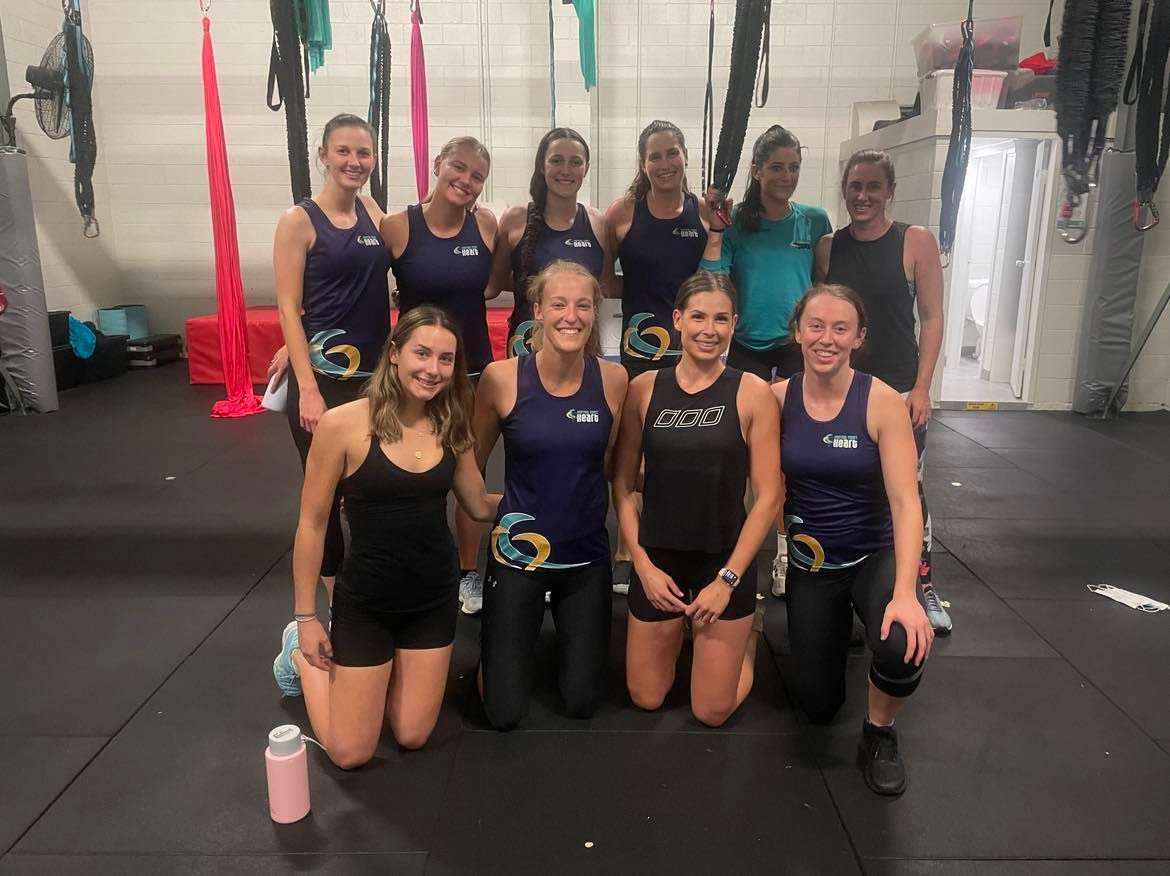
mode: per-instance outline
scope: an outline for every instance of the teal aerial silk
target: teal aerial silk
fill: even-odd
[[[302,0],[303,6],[304,41],[308,51],[310,71],[314,72],[324,65],[324,52],[332,49],[332,37],[329,5],[328,0]]]
[[[597,85],[597,66],[595,40],[595,5],[594,0],[571,0],[579,22],[579,47],[580,63],[586,92]]]

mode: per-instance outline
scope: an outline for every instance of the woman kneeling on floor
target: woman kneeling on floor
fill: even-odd
[[[673,685],[684,634],[684,617],[693,624],[694,651],[691,675],[691,709],[701,723],[720,726],[746,698],[754,681],[753,617],[757,607],[754,558],[773,527],[779,504],[778,414],[768,386],[762,379],[721,363],[736,322],[735,288],[725,275],[701,272],[687,279],[678,290],[673,317],[683,351],[676,366],[640,375],[631,382],[618,442],[613,494],[623,537],[631,547],[634,574],[630,584],[626,661],[627,687],[635,706],[656,710]],[[641,514],[634,500],[640,462],[644,459],[645,471]],[[745,509],[744,494],[749,479],[756,500],[749,514]]]
[[[492,520],[499,496],[487,496],[474,453],[470,417],[472,399],[462,344],[453,321],[439,308],[422,305],[401,316],[363,398],[327,411],[321,419],[309,454],[293,558],[296,620],[287,627],[273,668],[280,690],[291,696],[303,691],[312,728],[333,762],[344,769],[360,766],[372,757],[386,721],[399,745],[412,750],[425,744],[436,722],[446,683],[458,611],[458,561],[446,514],[448,492],[453,489],[461,505],[480,521]],[[315,588],[332,496],[338,487],[345,501],[353,544],[333,597],[331,624],[328,634],[315,612]]]
[[[866,315],[858,294],[845,286],[818,284],[806,292],[793,311],[791,331],[802,349],[804,370],[772,388],[781,405],[781,458],[786,494],[784,517],[789,544],[787,587],[788,627],[797,675],[797,693],[812,722],[828,723],[843,703],[852,609],[865,625],[867,643],[873,654],[869,674],[867,715],[857,758],[868,786],[878,794],[901,795],[907,783],[893,724],[895,716],[918,686],[934,635],[925,611],[917,574],[923,527],[916,477],[917,460],[911,421],[900,395],[885,383],[850,367],[850,354],[865,341]]]

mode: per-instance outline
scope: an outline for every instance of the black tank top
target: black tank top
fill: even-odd
[[[910,390],[918,377],[918,345],[915,330],[915,283],[907,280],[904,269],[905,223],[895,222],[882,237],[871,241],[861,241],[854,238],[848,226],[833,234],[827,282],[847,285],[859,294],[866,309],[868,329],[864,345],[852,355],[853,368],[877,377],[901,393]]]
[[[748,468],[748,451],[742,432],[736,401],[743,372],[727,366],[711,386],[694,394],[686,393],[678,384],[674,366],[657,372],[643,427],[643,452],[645,463],[643,506],[639,529],[639,543],[646,547],[702,551],[715,554],[733,549],[746,516],[744,497]]]
[[[394,464],[384,453],[377,437],[371,437],[368,453],[360,468],[340,482],[351,538],[343,574],[336,585],[354,599],[378,611],[419,610],[441,604],[458,586],[459,568],[453,539],[447,522],[447,496],[453,481],[456,464],[455,453],[445,446],[442,458],[433,468],[419,474],[407,471]]]

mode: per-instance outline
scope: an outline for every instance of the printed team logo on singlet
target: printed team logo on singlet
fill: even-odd
[[[575,248],[593,248],[593,241],[586,239],[582,239],[568,238],[564,241],[564,245]]]
[[[345,330],[334,329],[317,332],[309,342],[309,356],[311,367],[317,372],[335,379],[345,380],[354,377],[368,377],[372,373],[359,370],[361,356],[357,348],[351,344],[337,344],[326,349],[326,344],[334,338],[345,334]],[[346,365],[342,366],[328,357],[345,356]]]
[[[566,412],[566,418],[577,423],[600,423],[600,412],[596,410],[589,410],[571,409]]]
[[[463,257],[474,257],[479,255],[480,251],[478,245],[462,245],[453,247],[453,254]]]
[[[671,232],[673,236],[684,238],[692,238],[696,239],[700,237],[699,229],[687,227],[676,227]]]
[[[527,320],[517,326],[515,332],[508,340],[507,349],[509,357],[518,357],[532,353],[532,334],[537,324],[536,320]]]
[[[822,442],[827,446],[836,449],[857,449],[859,446],[858,436],[854,435],[830,434],[823,435]]]
[[[360,235],[356,238],[357,242],[365,246],[382,246],[382,241],[377,236],[371,235]]]
[[[681,350],[670,350],[670,334],[666,329],[653,325],[642,328],[642,323],[654,316],[649,312],[634,314],[623,334],[622,345],[623,350],[629,357],[654,361],[660,360],[665,356],[680,356]]]
[[[789,551],[790,560],[796,560],[801,567],[811,572],[816,572],[822,569],[843,569],[856,565],[864,560],[868,555],[863,556],[849,563],[840,564],[826,563],[824,548],[816,538],[806,533],[799,533],[793,534],[795,529],[805,521],[800,517],[795,515],[785,515],[784,519],[785,527],[788,533]],[[811,556],[797,546],[802,545],[812,551]]]
[[[681,410],[669,409],[663,409],[652,424],[652,428],[677,428],[708,427],[717,425],[721,422],[725,409],[724,405],[710,407]]]
[[[566,569],[580,567],[588,563],[563,564],[548,561],[551,551],[551,544],[546,537],[536,532],[523,532],[512,535],[510,530],[518,524],[536,520],[533,516],[520,512],[512,512],[502,516],[498,525],[491,532],[491,548],[494,558],[502,564],[522,568],[526,571],[532,571],[538,569]],[[534,548],[535,554],[531,555],[518,549],[515,542],[526,543]]]

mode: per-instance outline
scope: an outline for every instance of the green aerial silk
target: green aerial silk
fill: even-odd
[[[586,92],[597,85],[597,66],[595,42],[595,7],[594,0],[571,0],[579,21],[579,45],[580,63]]]
[[[332,49],[332,35],[329,5],[328,0],[298,0],[302,7],[301,22],[303,26],[303,40],[308,49],[310,71],[314,72],[324,65],[324,52]]]

